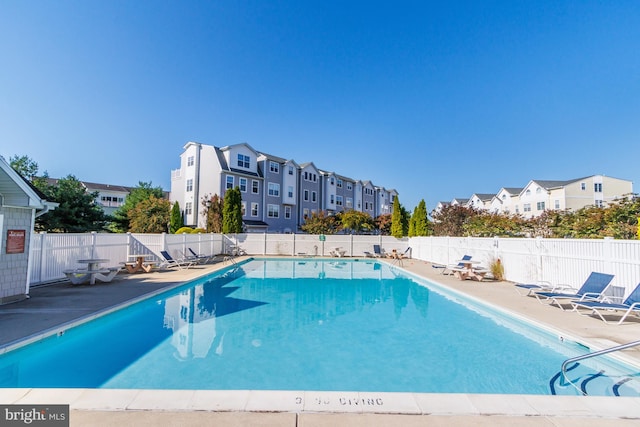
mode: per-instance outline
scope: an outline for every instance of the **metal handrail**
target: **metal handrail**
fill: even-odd
[[[563,378],[567,381],[566,373],[566,369],[568,364],[589,358],[598,356],[629,348],[640,345],[640,341],[635,341],[629,343],[605,349],[575,357],[566,360],[562,363],[561,370]]]

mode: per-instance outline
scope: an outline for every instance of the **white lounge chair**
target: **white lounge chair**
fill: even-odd
[[[607,297],[602,301],[573,301],[572,303],[575,311],[577,311],[581,314],[583,314],[579,309],[588,309],[590,314],[597,314],[605,323],[609,323],[605,317],[605,315],[617,315],[621,314],[620,318],[616,324],[621,324],[630,314],[634,314],[640,316],[640,284],[638,284],[625,300],[619,303],[615,302],[618,298],[614,297]]]
[[[161,263],[160,268],[167,268],[167,269],[171,268],[186,269],[194,265],[196,263],[190,260],[184,259],[175,259],[166,251],[160,251],[161,254],[165,261]]]
[[[547,302],[552,305],[554,304],[564,310],[563,305],[576,300],[580,301],[595,300],[601,299],[605,291],[610,284],[614,276],[610,274],[592,272],[582,286],[576,291],[571,293],[568,288],[560,292],[538,291],[534,292],[534,296],[541,302]]]

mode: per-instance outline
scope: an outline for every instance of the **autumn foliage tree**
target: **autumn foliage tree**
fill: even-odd
[[[301,228],[304,232],[311,234],[334,234],[341,230],[342,226],[338,218],[334,215],[329,215],[324,211],[319,211],[321,212],[311,214],[305,221]]]
[[[140,201],[131,209],[127,212],[130,230],[132,233],[159,233],[168,232],[167,228],[170,221],[170,216],[171,204],[169,200],[162,198],[158,198],[151,194],[148,199]]]

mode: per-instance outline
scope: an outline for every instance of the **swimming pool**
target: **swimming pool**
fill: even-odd
[[[560,389],[556,376],[563,360],[586,351],[579,345],[568,342],[431,283],[427,283],[385,263],[359,260],[257,259],[191,282],[174,290],[3,355],[0,359],[0,387],[56,387],[185,389],[337,390],[460,393],[550,394]],[[611,373],[618,366],[601,358],[571,370],[580,377],[604,379],[602,367]],[[601,394],[608,395],[610,387],[602,387]]]

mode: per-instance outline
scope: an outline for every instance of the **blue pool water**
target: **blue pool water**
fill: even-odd
[[[532,329],[517,321],[387,265],[373,261],[285,260],[258,259],[191,282],[174,290],[0,356],[0,387],[55,387],[185,389],[337,390],[405,392],[541,394],[555,393],[560,386],[552,382],[564,360],[586,351],[581,346],[563,341],[543,331]],[[582,378],[595,376],[600,368],[584,365],[575,371]]]

